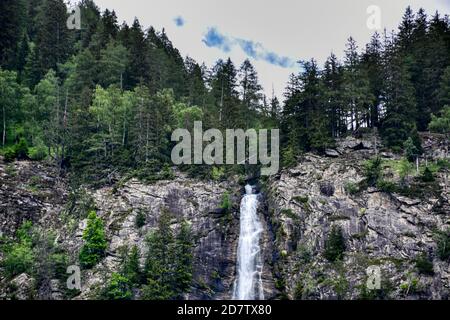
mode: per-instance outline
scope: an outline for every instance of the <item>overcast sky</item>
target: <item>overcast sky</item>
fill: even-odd
[[[280,99],[290,73],[299,72],[294,61],[311,59],[313,56],[321,65],[332,50],[338,57],[342,57],[346,41],[350,35],[354,37],[362,49],[375,31],[367,27],[368,14],[366,9],[373,4],[381,8],[381,28],[396,29],[407,6],[411,5],[415,11],[422,6],[428,14],[433,14],[437,9],[442,14],[450,14],[450,0],[280,0],[272,1],[262,0],[96,0],[97,5],[103,10],[107,8],[115,10],[120,23],[126,20],[130,25],[136,16],[145,29],[152,25],[158,30],[164,27],[169,37],[184,57],[188,55],[200,63],[204,62],[211,67],[218,59],[230,57],[238,67],[247,57],[256,66],[261,82],[267,94],[271,95],[272,85]]]

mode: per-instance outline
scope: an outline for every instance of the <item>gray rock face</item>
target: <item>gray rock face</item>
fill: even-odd
[[[387,152],[381,153],[377,137],[366,139],[349,137],[338,141],[336,148],[330,155],[323,157],[311,154],[305,155],[296,166],[283,171],[257,188],[261,193],[258,211],[264,226],[261,247],[264,264],[262,277],[265,299],[291,298],[304,299],[351,299],[380,297],[390,299],[448,299],[450,295],[450,262],[441,261],[437,254],[435,231],[450,228],[449,190],[443,173],[436,174],[437,193],[426,197],[386,193],[374,187],[357,190],[363,179],[363,163],[377,152],[388,161],[398,160],[398,156]],[[115,188],[107,187],[96,190],[85,190],[86,198],[90,199],[104,223],[108,244],[106,257],[94,268],[81,273],[81,291],[73,299],[91,299],[97,297],[111,274],[119,270],[121,250],[126,247],[139,246],[143,265],[146,252],[145,240],[148,233],[156,228],[162,209],[173,213],[172,229],[177,229],[182,220],[188,221],[192,227],[194,242],[194,281],[186,299],[231,299],[236,272],[236,255],[239,231],[239,207],[244,189],[231,179],[227,182],[197,181],[178,174],[175,179],[148,185],[133,179]],[[70,254],[70,262],[76,263],[83,242],[82,237],[86,224],[85,214],[75,210],[67,184],[52,167],[37,163],[22,162],[6,165],[0,161],[0,235],[11,240],[22,223],[29,219],[42,232],[54,231],[57,243]],[[24,273],[8,280],[0,273],[0,299],[50,298],[57,300],[67,298],[65,284],[62,280],[50,279],[44,294],[36,288],[36,279]],[[330,232],[335,226],[341,228],[346,248],[343,261],[329,262],[324,256]],[[368,267],[380,267],[381,289],[375,292],[367,290]],[[416,264],[417,256],[427,254],[432,259],[434,275],[419,273]],[[443,142],[435,142],[430,138],[427,143],[427,157],[432,162],[436,145],[439,150]],[[220,208],[224,192],[229,192],[233,206],[229,213]],[[137,215],[146,217],[143,225],[138,227],[136,223]],[[391,179],[399,179],[397,173],[388,171]],[[79,199],[75,207],[87,207]]]
[[[358,147],[371,148],[370,143],[349,138],[340,147],[343,154],[340,158],[323,158],[310,154],[305,156],[297,166],[282,172],[278,177],[271,180],[268,186],[268,205],[273,228],[276,235],[275,248],[279,256],[275,261],[277,282],[283,284],[283,291],[289,298],[312,299],[354,299],[364,297],[369,293],[365,290],[367,278],[367,268],[373,265],[381,267],[382,294],[384,298],[399,299],[445,299],[449,297],[450,276],[449,263],[440,261],[436,253],[436,244],[433,238],[434,230],[445,230],[450,227],[449,220],[450,214],[448,210],[439,213],[435,210],[440,200],[448,204],[449,194],[443,189],[439,200],[435,198],[420,199],[386,193],[372,187],[353,195],[348,192],[349,185],[355,186],[363,180],[363,160],[371,155],[373,151],[364,153]],[[324,258],[326,241],[333,226],[341,227],[346,246],[345,256],[342,262],[331,263]],[[434,275],[420,274],[415,266],[415,259],[422,253],[430,254],[434,265]],[[405,290],[414,285],[414,290]]]

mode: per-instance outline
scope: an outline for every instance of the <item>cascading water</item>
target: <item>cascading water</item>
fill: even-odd
[[[263,231],[262,225],[258,217],[257,211],[258,203],[258,195],[254,194],[252,186],[248,185],[245,187],[246,193],[242,200],[240,208],[240,230],[237,260],[237,277],[234,285],[233,300],[260,300],[264,299],[261,276],[262,272],[262,268],[260,242],[260,238]]]

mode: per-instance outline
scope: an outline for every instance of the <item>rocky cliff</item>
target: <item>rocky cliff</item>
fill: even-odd
[[[267,192],[268,208],[276,238],[277,257],[275,261],[275,274],[279,288],[287,298],[308,299],[350,299],[373,298],[400,299],[449,299],[450,273],[448,261],[443,261],[438,257],[435,238],[437,232],[448,230],[450,223],[449,190],[445,185],[446,175],[443,170],[436,173],[436,182],[423,184],[412,168],[411,176],[400,179],[395,169],[400,157],[382,151],[374,138],[362,139],[350,138],[339,140],[337,150],[327,150],[327,158],[309,154],[305,155],[294,168],[284,171],[268,183]],[[404,183],[408,185],[406,195],[373,187],[358,189],[365,180],[363,162],[379,152],[385,164],[384,177],[399,184]],[[333,227],[341,227],[345,248],[342,260],[331,262],[324,257],[327,240]],[[431,164],[436,154],[444,155],[443,140],[433,141],[425,137],[426,154]],[[379,268],[380,284],[373,290],[368,290],[369,267]],[[430,264],[427,273],[417,267],[419,257],[428,257]]]
[[[439,258],[437,252],[436,233],[450,227],[449,195],[443,170],[436,170],[434,182],[421,185],[413,174],[400,179],[396,167],[399,157],[382,150],[374,137],[359,139],[351,137],[338,142],[336,149],[326,151],[326,156],[307,154],[299,160],[297,165],[261,183],[261,191],[259,213],[265,226],[262,244],[264,266],[262,279],[267,299],[348,299],[371,298],[404,299],[445,299],[449,297],[450,274],[449,263]],[[185,295],[185,299],[227,299],[231,297],[236,270],[236,254],[239,230],[239,205],[243,192],[243,185],[232,179],[226,182],[201,181],[189,178],[179,173],[171,180],[148,184],[132,180],[96,190],[86,189],[73,190],[65,178],[61,178],[54,168],[43,163],[21,162],[6,164],[0,160],[0,238],[4,242],[15,238],[19,227],[26,221],[31,221],[40,234],[54,234],[53,241],[69,255],[67,264],[77,264],[78,254],[83,243],[82,235],[86,225],[86,208],[94,208],[104,223],[108,245],[105,258],[91,270],[82,272],[82,290],[78,292],[67,292],[64,280],[49,277],[46,282],[32,272],[7,277],[3,272],[0,276],[0,298],[37,299],[95,299],[113,272],[118,270],[123,250],[135,245],[140,249],[142,265],[146,251],[145,239],[148,233],[155,228],[162,210],[168,210],[173,215],[172,228],[177,229],[181,220],[189,220],[194,238],[194,278],[191,290]],[[392,192],[373,187],[359,188],[364,179],[364,161],[379,153],[387,164],[384,175],[392,181],[415,185],[415,190],[409,194]],[[336,226],[340,227],[345,245],[342,258],[330,262],[324,255],[331,230]],[[430,165],[442,154],[442,140],[425,139],[426,151]],[[368,269],[372,266],[380,267],[381,285],[378,290],[367,291]],[[433,270],[426,272],[417,267],[418,258],[425,256],[431,260]],[[226,212],[220,207],[225,192],[231,195],[232,208]],[[138,215],[143,221],[137,225]]]

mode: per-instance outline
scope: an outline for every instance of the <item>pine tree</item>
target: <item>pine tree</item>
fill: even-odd
[[[359,129],[360,126],[368,124],[372,107],[374,104],[375,97],[371,93],[369,80],[367,70],[363,69],[360,63],[360,58],[357,51],[357,46],[355,40],[351,37],[350,37],[347,45],[343,79],[343,96],[344,106],[350,120],[351,131]]]
[[[176,293],[174,290],[175,276],[172,268],[174,259],[173,252],[174,240],[173,233],[170,226],[171,216],[166,210],[163,210],[159,219],[157,231],[151,233],[147,239],[148,253],[145,266],[145,272],[147,279],[147,285],[144,286],[143,291],[143,298],[149,300],[166,300],[173,299]]]
[[[223,128],[242,128],[243,120],[240,115],[239,101],[237,87],[237,72],[230,58],[226,62],[219,60],[214,68],[213,68],[210,80],[211,90],[211,94],[214,99],[215,107],[219,114],[218,121],[218,127]]]
[[[0,38],[0,67],[7,68],[17,69],[17,54],[19,51],[21,41],[25,35],[26,29],[26,0],[2,0],[0,3],[0,31],[1,29]]]
[[[383,120],[381,134],[387,146],[392,147],[401,148],[406,139],[411,136],[416,134],[416,129],[415,120],[417,111],[414,90],[407,67],[394,57],[387,66],[387,77],[385,80],[385,85],[384,92],[386,108],[386,115]],[[419,143],[415,141],[416,146]]]
[[[362,60],[362,67],[367,73],[369,81],[370,91],[375,101],[371,105],[369,125],[371,127],[378,127],[381,116],[380,113],[380,107],[382,103],[383,81],[383,60],[382,62],[383,49],[379,33],[375,33],[372,37],[370,43],[366,47],[366,51],[363,55]]]
[[[129,280],[130,285],[138,285],[141,280],[141,271],[139,259],[140,259],[140,255],[139,250],[137,246],[133,246],[130,252],[125,254],[123,261],[121,273],[125,278]]]
[[[83,239],[85,243],[80,252],[79,256],[80,264],[85,268],[91,268],[97,264],[104,256],[107,245],[103,223],[103,221],[98,217],[94,211],[91,211],[88,216],[88,220],[86,228],[83,233]]]
[[[345,240],[342,233],[342,228],[338,226],[333,226],[331,231],[329,234],[325,244],[325,248],[324,255],[327,260],[334,262],[343,258],[344,253],[346,249]]]
[[[36,49],[41,70],[41,75],[43,75],[50,69],[57,70],[57,65],[60,63],[64,63],[71,53],[72,47],[72,37],[66,25],[68,17],[67,8],[63,0],[44,0],[43,4],[40,8],[37,21],[38,25],[36,39]]]
[[[343,119],[344,115],[344,111],[342,108],[342,68],[337,58],[334,54],[332,54],[326,61],[322,79],[324,87],[324,105],[325,111],[329,119],[329,130],[331,133],[332,137],[338,137],[347,131],[345,119]]]
[[[180,298],[182,294],[188,291],[192,283],[193,265],[193,243],[192,238],[191,229],[189,225],[185,220],[181,224],[180,230],[176,238],[174,250],[175,250],[175,278],[176,287],[175,291],[176,291]]]
[[[123,88],[123,79],[129,57],[127,49],[123,45],[119,44],[113,40],[108,43],[105,49],[101,50],[100,56],[99,67],[100,72],[98,76],[100,85],[106,88],[107,87],[113,84],[120,88]]]
[[[124,78],[124,88],[130,89],[140,84],[150,84],[150,66],[148,52],[148,43],[146,42],[144,33],[138,19],[135,19],[128,33],[128,38],[125,43],[129,52],[129,59]]]
[[[415,16],[411,7],[409,6],[408,6],[405,11],[402,21],[399,27],[398,41],[400,49],[404,52],[408,52],[412,44],[412,39],[415,27]]]
[[[260,92],[262,88],[258,81],[258,76],[256,70],[248,59],[246,59],[241,66],[239,70],[241,101],[242,99],[246,111],[256,111],[259,109],[260,103],[262,96]]]
[[[5,71],[0,68],[0,98],[2,126],[2,136],[1,141],[3,148],[7,142],[7,132],[10,128],[14,118],[17,118],[18,108],[18,100],[20,92],[19,84],[18,86],[17,81],[17,76],[16,72],[12,71]]]
[[[200,106],[203,110],[206,103],[206,99],[207,89],[205,85],[205,76],[204,71],[193,59],[188,57],[185,62],[185,67],[187,72],[188,90],[188,100],[190,105],[195,106]]]

